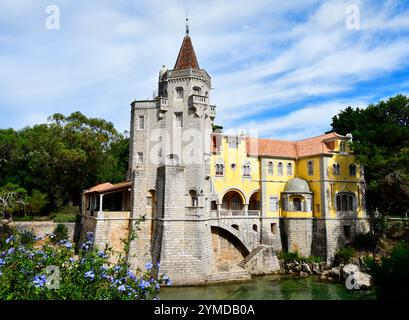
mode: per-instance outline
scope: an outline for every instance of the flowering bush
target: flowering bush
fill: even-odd
[[[125,257],[120,255],[117,263],[111,263],[112,251],[109,247],[101,250],[92,247],[92,233],[88,233],[86,241],[75,252],[73,244],[67,240],[61,240],[54,244],[49,240],[56,236],[51,235],[43,239],[36,237],[34,242],[21,242],[20,235],[12,234],[6,239],[0,240],[0,300],[11,299],[22,299],[26,300],[49,299],[89,300],[100,299],[119,299],[123,300],[142,299],[158,299],[160,285],[172,285],[171,281],[166,275],[162,275],[156,280],[151,277],[154,267],[152,263],[147,263],[144,270],[138,270],[134,274],[130,269]]]

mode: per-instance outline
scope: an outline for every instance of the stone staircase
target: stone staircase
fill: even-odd
[[[239,267],[244,268],[248,262],[252,260],[265,246],[261,245],[259,246],[258,246],[249,253],[238,265]]]
[[[210,273],[207,277],[207,278],[206,282],[213,283],[225,282],[229,281],[239,281],[250,280],[251,278],[250,273],[249,275],[248,271],[241,267],[236,266],[231,269],[232,270],[226,271],[219,272],[221,271]]]

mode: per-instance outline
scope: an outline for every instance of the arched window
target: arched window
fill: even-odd
[[[194,86],[193,89],[193,91],[195,95],[200,95],[201,93],[201,88],[196,86]]]
[[[340,173],[340,165],[338,164],[333,164],[333,174],[335,175],[339,175]]]
[[[242,169],[243,171],[243,177],[250,177],[251,173],[250,170],[250,166],[249,164],[245,164]]]
[[[181,87],[177,87],[176,90],[176,98],[179,99],[183,99],[183,88]]]
[[[253,231],[257,232],[258,230],[258,226],[255,224],[253,224]]]
[[[356,166],[355,164],[351,164],[349,167],[349,175],[352,176],[356,176]]]
[[[195,190],[191,190],[190,189],[189,194],[191,198],[191,206],[193,207],[197,207],[198,205],[198,201],[197,192]]]
[[[272,161],[269,161],[267,166],[268,172],[269,175],[273,175],[274,171],[274,165]]]
[[[337,194],[336,199],[336,208],[337,212],[351,212],[355,211],[355,194],[354,194],[350,192],[342,192]]]
[[[278,176],[282,176],[283,174],[283,166],[282,162],[279,162],[277,166],[277,174]]]
[[[168,154],[167,161],[168,165],[174,166],[178,166],[179,164],[179,157],[175,154],[170,154],[169,156]]]
[[[307,167],[308,171],[308,175],[311,176],[313,176],[314,171],[313,168],[313,161],[308,161]]]
[[[287,165],[287,175],[290,176],[293,174],[292,165],[293,164],[289,163]]]
[[[215,166],[215,172],[216,176],[223,176],[224,174],[224,165],[221,163],[217,163]]]

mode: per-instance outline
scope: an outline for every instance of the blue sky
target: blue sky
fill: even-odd
[[[130,105],[131,100],[151,98],[157,84],[157,76],[162,65],[173,67],[183,38],[186,7],[189,11],[191,35],[199,63],[212,77],[211,103],[217,105],[216,123],[228,128],[258,129],[263,137],[297,140],[320,134],[329,129],[332,117],[348,105],[362,107],[398,93],[409,94],[409,3],[403,0],[379,1],[308,0],[298,1],[247,0],[165,1],[95,0],[82,1],[66,0],[0,0],[0,128],[12,127],[18,129],[28,125],[45,122],[48,116],[56,112],[67,114],[78,110],[89,116],[111,120],[120,131],[129,130]],[[46,29],[46,7],[51,4],[60,8],[61,22],[59,31]],[[360,9],[360,30],[349,30],[346,26],[346,8],[352,4]]]

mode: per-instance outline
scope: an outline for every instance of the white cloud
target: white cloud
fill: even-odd
[[[385,82],[384,87],[394,91],[396,84],[387,76],[398,70],[407,70],[409,58],[408,9],[397,8],[396,1],[387,1],[380,5],[368,0],[354,1],[361,9],[361,30],[353,31],[345,29],[345,8],[351,2],[342,0],[330,1],[309,0],[285,1],[260,0],[198,1],[109,1],[75,2],[66,0],[54,1],[61,9],[61,31],[49,31],[44,27],[45,11],[48,1],[1,1],[0,42],[0,111],[3,115],[12,112],[14,116],[0,118],[0,128],[10,124],[17,128],[33,122],[36,117],[26,118],[28,106],[34,109],[29,114],[49,115],[55,112],[67,113],[79,110],[91,116],[98,116],[113,121],[122,131],[129,128],[129,101],[150,98],[155,89],[158,71],[163,64],[173,67],[184,32],[185,7],[189,8],[192,38],[201,67],[207,69],[213,79],[212,103],[217,104],[217,123],[231,128],[247,122],[265,129],[268,135],[284,137],[299,136],[328,128],[329,113],[337,110],[339,101],[348,106],[348,97],[368,96],[367,101],[380,93],[368,88],[361,92],[361,84],[374,79]],[[296,124],[298,120],[313,114],[312,109],[325,115],[322,120],[311,119],[314,127],[310,129]],[[312,98],[327,101],[293,111],[294,104],[300,105]],[[286,115],[277,119],[262,120],[261,114],[273,114],[275,109]],[[286,127],[296,130],[293,135]]]

